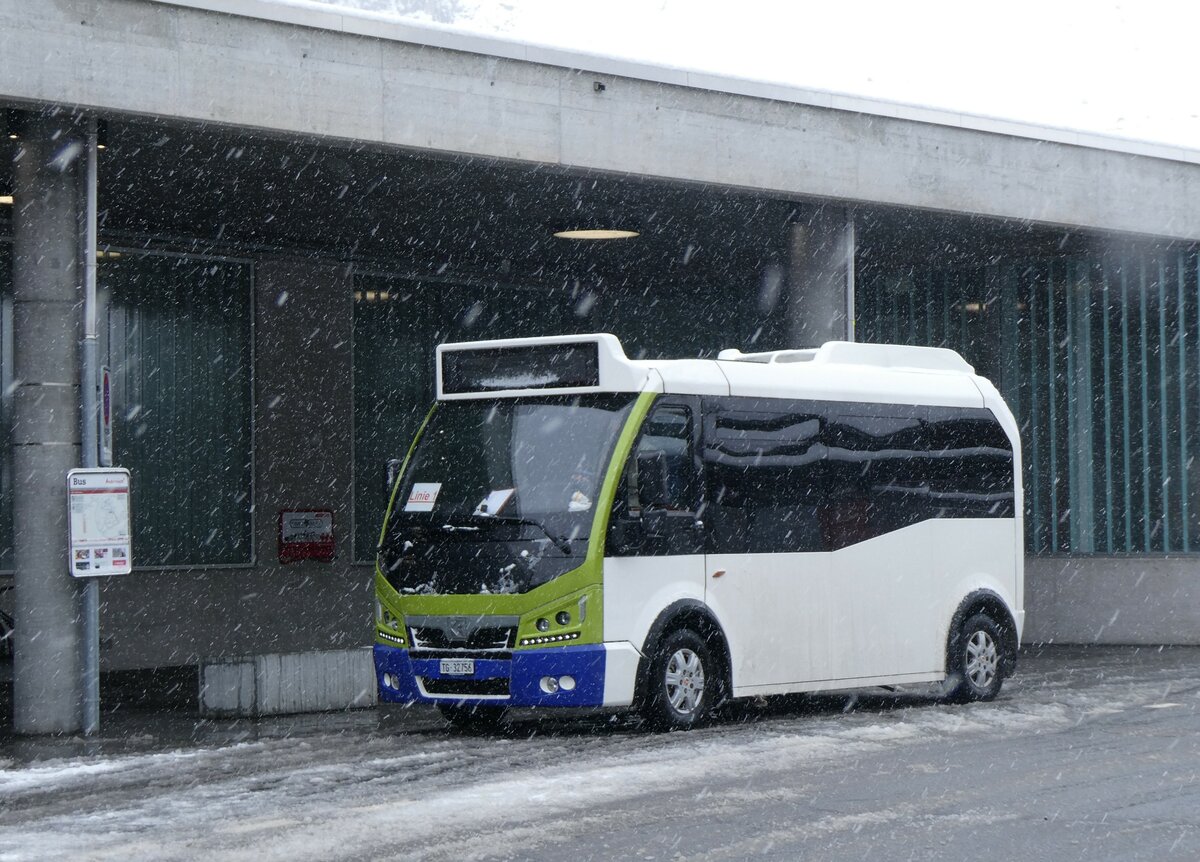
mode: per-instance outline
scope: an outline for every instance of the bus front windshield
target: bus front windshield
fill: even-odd
[[[402,477],[380,553],[380,570],[399,592],[435,594],[526,591],[582,564],[607,463],[637,395],[600,395],[458,400],[438,403]]]

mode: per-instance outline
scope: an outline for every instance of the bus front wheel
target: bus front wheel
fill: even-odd
[[[680,629],[665,636],[652,656],[641,711],[644,718],[654,728],[665,730],[685,730],[702,724],[710,713],[719,682],[710,650],[702,637],[690,629]]]
[[[1005,664],[1005,641],[999,626],[987,613],[979,612],[965,620],[949,648],[946,700],[958,703],[993,700],[997,695],[1003,683]]]

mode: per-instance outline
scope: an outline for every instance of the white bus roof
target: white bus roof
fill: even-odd
[[[840,342],[828,342],[818,349],[746,353],[736,350],[722,350],[716,359],[630,360],[614,334],[595,334],[451,343],[437,347],[437,393],[442,400],[599,392],[652,392],[701,395],[723,395],[972,407],[1003,405],[993,386],[975,375],[972,367],[955,351],[938,348]],[[487,364],[476,368],[478,388],[459,382],[457,365],[448,372],[455,380],[444,379],[444,365],[477,357],[483,363],[506,354],[510,359],[503,369]],[[555,380],[552,347],[561,346],[572,362],[571,379]],[[592,378],[578,377],[585,361]]]

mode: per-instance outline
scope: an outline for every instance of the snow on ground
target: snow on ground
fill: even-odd
[[[366,721],[340,731],[163,752],[5,764],[0,747],[0,862],[55,858],[186,859],[214,855],[229,859],[280,860],[350,858],[425,848],[424,858],[469,858],[527,852],[544,840],[547,820],[567,820],[579,828],[603,828],[610,808],[634,800],[680,793],[696,804],[712,804],[717,797],[771,792],[770,774],[820,773],[856,756],[920,745],[946,745],[1056,732],[1100,716],[1185,702],[1194,709],[1199,678],[1147,678],[1117,669],[1083,687],[1046,675],[1013,679],[1000,702],[951,708],[924,700],[867,698],[857,709],[843,715],[839,700],[801,711],[773,708],[689,734],[649,735],[628,724],[595,721],[552,726],[519,725],[509,734],[477,738],[456,736],[437,729],[408,733],[379,730]],[[806,830],[854,828],[853,819],[823,818],[804,824]],[[730,776],[768,776],[750,786],[729,786]]]

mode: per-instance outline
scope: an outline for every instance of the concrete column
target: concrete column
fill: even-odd
[[[80,588],[68,572],[65,473],[80,463],[79,361],[81,201],[76,173],[84,167],[82,130],[65,111],[57,116],[32,116],[23,128],[15,162],[13,302],[14,377],[13,422],[15,595],[14,728],[24,734],[73,732],[81,727]]]
[[[792,225],[789,241],[789,272],[788,283],[791,348],[817,347],[829,340],[854,340],[853,312],[854,258],[856,243],[853,215],[846,208],[823,206],[816,209],[807,220]]]

